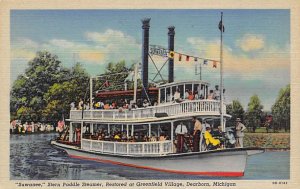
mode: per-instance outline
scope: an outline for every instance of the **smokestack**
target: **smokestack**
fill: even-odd
[[[150,22],[150,18],[145,18],[143,19],[142,20],[142,27],[143,31],[142,44],[142,78],[143,86],[145,87],[146,91],[142,89],[142,100],[145,99],[146,99],[146,92],[147,90],[148,92],[148,61],[149,43],[149,34]]]
[[[168,29],[169,30],[168,33],[168,48],[169,52],[172,51],[174,51],[174,41],[175,31],[175,27],[173,26],[169,26]],[[174,82],[174,58],[169,58],[168,71],[168,81],[169,83]]]

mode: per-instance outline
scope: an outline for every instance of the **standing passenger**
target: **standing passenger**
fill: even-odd
[[[175,133],[177,137],[177,153],[181,153],[183,152],[184,140],[184,135],[187,134],[188,130],[187,132],[187,127],[182,123],[184,122],[180,122],[180,123],[176,128]]]
[[[237,138],[236,147],[240,147],[243,148],[243,144],[244,130],[246,129],[245,125],[241,123],[241,119],[239,118],[237,118],[236,121],[237,122],[236,125],[236,136]]]
[[[200,139],[200,135],[202,128],[201,122],[195,117],[193,117],[192,120],[194,123],[193,141],[193,150],[194,152],[198,152],[199,150]]]
[[[214,98],[216,100],[220,100],[220,95],[219,86],[217,85],[215,85]]]

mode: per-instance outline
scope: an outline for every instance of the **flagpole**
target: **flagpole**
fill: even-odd
[[[225,132],[224,118],[223,111],[223,33],[224,29],[223,22],[223,12],[221,12],[221,20],[220,37],[221,38],[220,45],[220,114],[221,114],[220,118],[220,122],[222,129],[223,132]]]
[[[136,103],[137,97],[137,81],[138,67],[138,63],[136,63],[134,67],[134,97],[133,102]]]

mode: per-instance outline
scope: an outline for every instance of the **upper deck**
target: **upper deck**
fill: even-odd
[[[107,109],[77,110],[70,110],[70,121],[81,120],[90,120],[108,122],[108,121],[115,122],[124,121],[129,122],[152,121],[163,119],[184,117],[193,116],[220,116],[220,100],[214,100],[208,99],[208,89],[209,83],[201,81],[182,81],[178,82],[173,82],[158,86],[158,96],[157,100],[158,104],[154,106],[150,106],[141,108],[129,109],[122,108],[118,109]],[[195,95],[192,99],[188,97],[189,93]],[[226,107],[223,103],[223,110],[226,114]],[[175,94],[176,91],[177,97]],[[180,99],[178,102],[178,98]]]
[[[161,104],[156,106],[152,106],[144,108],[139,108],[130,110],[128,109],[124,109],[121,111],[117,109],[105,110],[100,109],[90,110],[71,110],[70,115],[70,120],[79,120],[83,119],[86,120],[109,121],[136,121],[140,120],[141,121],[146,119],[149,120],[154,119],[152,120],[159,119],[156,117],[159,117],[158,113],[164,113],[164,116],[169,117],[185,117],[190,116],[205,115],[210,116],[208,115],[219,116],[220,114],[220,101],[214,100],[209,100],[187,100],[180,103],[175,103]],[[226,112],[226,107],[227,106],[223,105],[224,112]]]

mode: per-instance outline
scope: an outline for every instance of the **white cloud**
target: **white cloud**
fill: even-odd
[[[18,60],[16,59],[28,61],[29,60],[33,58],[34,58],[35,54],[35,52],[25,49],[13,49],[11,52],[11,56],[12,60]]]
[[[245,34],[242,38],[237,40],[236,43],[236,45],[242,49],[243,51],[248,52],[257,50],[262,49],[264,48],[265,44],[265,40],[263,36],[262,35],[254,34]]]
[[[34,57],[37,51],[46,50],[51,52],[59,56],[59,57],[64,63],[69,64],[73,62],[75,57],[79,59],[77,60],[85,64],[105,64],[111,61],[116,61],[125,60],[129,65],[134,61],[140,61],[141,53],[141,44],[138,43],[135,38],[121,31],[108,29],[103,32],[86,32],[83,36],[83,41],[75,41],[64,39],[55,38],[41,43],[39,43],[28,38],[20,38],[12,41],[11,55],[13,60],[23,60],[24,64]]]
[[[97,43],[104,44],[110,44],[118,42],[122,43],[125,42],[131,44],[136,44],[136,39],[131,36],[126,34],[121,31],[109,29],[106,30],[106,31],[102,33],[98,32],[87,32],[86,31],[85,36],[87,39]]]
[[[72,49],[76,49],[81,48],[87,46],[83,44],[77,44],[74,42],[62,39],[53,39],[51,40],[47,43],[51,46],[61,48]]]
[[[251,76],[256,77],[253,73],[262,74],[267,71],[274,69],[289,69],[290,62],[289,56],[289,52],[285,49],[281,49],[275,46],[269,45],[264,44],[264,49],[260,50],[255,57],[248,56],[247,52],[238,54],[232,49],[224,44],[223,52],[224,70],[228,73],[232,73],[241,75],[245,77]],[[195,38],[188,38],[187,40],[196,51],[204,51],[201,49],[205,48],[206,49],[203,54],[204,57],[210,59],[219,60],[220,54],[220,49],[219,42],[216,40],[206,41],[200,38],[193,37]]]

